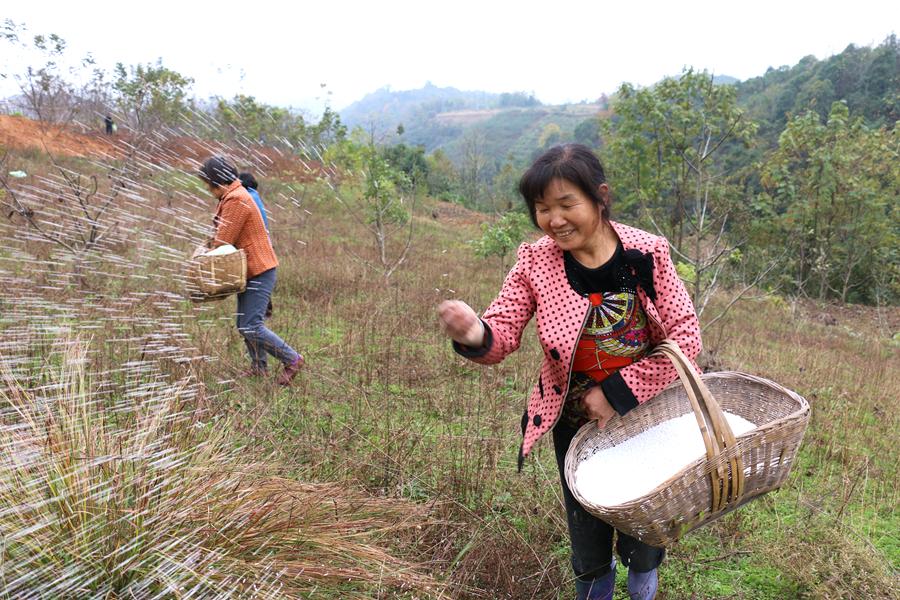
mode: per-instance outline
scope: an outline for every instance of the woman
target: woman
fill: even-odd
[[[678,376],[666,358],[648,356],[653,347],[665,338],[674,339],[692,361],[701,351],[699,324],[691,300],[673,265],[666,239],[609,220],[610,192],[601,163],[585,145],[569,144],[547,150],[524,174],[518,186],[534,223],[545,235],[535,243],[520,245],[516,262],[497,297],[481,318],[462,301],[444,301],[439,308],[439,320],[458,353],[480,364],[495,364],[518,348],[523,328],[536,313],[537,331],[544,353],[540,374],[522,419],[523,442],[519,453],[519,467],[537,440],[551,430],[560,474],[572,548],[572,560],[578,600],[612,599],[616,567],[612,551],[613,527],[586,512],[574,498],[563,475],[565,454],[579,426],[594,419],[602,430],[616,413],[621,415],[652,398]],[[628,585],[630,597],[649,600],[654,597],[658,586],[657,568],[664,558],[665,549],[651,547],[619,532],[616,550],[622,562],[629,568]]]
[[[258,182],[254,176],[248,172],[241,172],[238,177],[242,185],[248,192],[258,208],[262,217],[266,231],[269,232],[269,226],[267,217],[267,213],[261,198],[258,192]],[[264,314],[265,319],[271,318],[273,314],[273,305],[271,297]],[[271,243],[271,234],[268,235]]]
[[[264,326],[264,317],[276,280],[276,268],[278,263],[259,209],[238,178],[237,170],[222,157],[214,156],[205,161],[198,174],[218,201],[214,222],[216,229],[214,237],[208,245],[211,249],[228,243],[247,253],[247,289],[237,296],[237,328],[244,338],[251,361],[250,368],[241,374],[249,378],[268,375],[267,354],[271,355],[283,363],[284,369],[277,380],[280,385],[289,385],[304,364],[304,358],[274,333]]]
[[[248,172],[244,172],[239,174],[238,178],[243,186],[248,192],[254,201],[258,208],[262,217],[265,228],[268,232],[269,226],[266,211],[261,198],[258,192],[258,182],[254,176]]]

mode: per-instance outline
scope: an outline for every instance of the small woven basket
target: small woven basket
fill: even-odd
[[[193,302],[205,302],[219,300],[236,293],[242,293],[246,288],[247,262],[246,253],[242,248],[237,251],[219,255],[211,255],[203,254],[190,259],[187,265],[186,279],[188,295]]]
[[[635,408],[622,417],[614,417],[603,431],[593,421],[584,425],[574,437],[566,456],[565,478],[574,496],[589,512],[618,529],[652,546],[669,546],[689,532],[782,485],[789,473],[809,420],[810,409],[806,400],[794,392],[766,379],[737,372],[722,372],[700,375],[674,342],[667,339],[653,350],[670,358],[678,371],[681,384],[675,382],[650,401]],[[581,462],[661,423],[694,411],[706,448],[706,453],[645,495],[615,506],[604,506],[592,503],[580,494],[576,472]],[[758,427],[735,438],[723,414],[723,410],[751,421]]]

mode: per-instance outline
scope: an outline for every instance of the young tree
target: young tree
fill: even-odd
[[[18,102],[18,108],[28,115],[45,124],[64,124],[70,122],[78,109],[81,98],[81,92],[72,81],[77,80],[80,71],[95,64],[90,54],[78,61],[78,66],[65,66],[67,42],[57,34],[38,34],[31,36],[29,41],[25,41],[27,31],[25,26],[6,19],[0,29],[0,38],[12,47],[14,55],[31,56],[39,65],[28,65],[22,73],[14,73],[12,77],[20,91]],[[3,73],[4,78],[10,75]]]
[[[464,195],[464,202],[471,207],[479,207],[484,186],[483,179],[488,164],[488,160],[484,152],[485,141],[484,133],[470,128],[463,137],[463,151],[462,164],[459,171],[462,191]]]
[[[460,176],[452,161],[440,148],[425,157],[428,167],[426,183],[428,188],[428,193],[432,196],[447,201],[453,201],[462,203],[459,192],[460,188]]]
[[[890,256],[900,244],[900,208],[897,201],[900,188],[900,148],[897,128],[868,129],[860,118],[851,118],[845,102],[834,102],[825,122],[813,111],[791,118],[779,139],[778,149],[764,162],[762,182],[776,219],[778,237],[793,248],[788,264],[797,292],[820,299],[833,298],[871,302],[885,296],[897,284],[900,267]]]
[[[256,143],[262,143],[272,146],[287,148],[296,148],[304,144],[306,133],[306,125],[301,115],[292,113],[289,109],[267,105],[259,102],[252,96],[238,94],[231,100],[218,98],[214,114],[216,120],[224,126],[219,133],[224,133],[231,138],[237,137]]]
[[[123,212],[121,205],[127,186],[125,173],[115,167],[110,167],[107,174],[108,188],[103,190],[96,175],[85,176],[59,164],[50,152],[45,152],[56,172],[54,176],[45,177],[41,187],[14,187],[7,175],[7,155],[0,156],[0,204],[7,219],[20,218],[24,226],[26,236],[51,243],[71,259],[72,273],[80,285],[86,285],[82,266],[92,254],[103,251],[103,246],[114,239],[116,243],[123,243],[127,238],[119,228]]]
[[[739,174],[729,170],[722,154],[726,144],[749,143],[756,130],[756,125],[747,120],[737,104],[733,87],[716,85],[711,75],[687,70],[679,78],[668,78],[649,89],[635,89],[627,83],[620,88],[614,108],[616,119],[606,127],[611,134],[608,155],[619,204],[628,211],[638,208],[656,229],[670,240],[674,260],[683,263],[681,272],[686,279],[698,314],[702,314],[719,283],[723,268],[743,240],[733,239],[734,225],[745,206]]]
[[[403,173],[407,181],[427,181],[429,173],[429,164],[425,157],[425,151],[424,146],[408,146],[403,143],[385,147],[380,151],[383,157],[393,169],[397,170]]]
[[[121,62],[116,65],[113,86],[117,94],[117,102],[122,113],[130,119],[133,127],[140,131],[147,131],[163,125],[178,125],[187,108],[187,94],[193,80],[163,66],[161,59],[155,64],[139,64],[126,68]]]
[[[329,107],[331,106],[326,106],[318,122],[314,125],[308,127],[306,136],[308,144],[316,148],[321,149],[327,148],[331,144],[339,143],[347,138],[347,127],[341,122],[340,115]]]
[[[492,204],[492,209],[498,213],[505,213],[513,210],[515,206],[520,205],[518,190],[518,183],[520,175],[519,171],[513,164],[513,157],[510,155],[494,177],[491,190]]]
[[[326,152],[325,159],[338,167],[334,179],[339,182],[337,198],[347,209],[347,213],[367,228],[374,238],[378,261],[378,267],[386,281],[405,261],[411,246],[414,221],[412,215],[417,197],[417,177],[411,180],[403,172],[393,168],[376,147],[372,135],[366,140],[362,130],[356,130],[350,138],[332,144]],[[391,242],[405,229],[406,235],[398,250]]]
[[[499,258],[501,277],[505,275],[508,269],[507,259],[515,250],[522,241],[532,225],[527,214],[512,211],[506,213],[493,224],[482,224],[482,237],[471,242],[476,256],[483,258],[488,258],[493,256]]]

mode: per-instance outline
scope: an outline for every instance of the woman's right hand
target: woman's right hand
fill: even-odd
[[[443,332],[459,344],[476,348],[482,346],[484,339],[484,326],[474,310],[464,302],[456,300],[448,300],[441,303],[438,308],[439,318]]]

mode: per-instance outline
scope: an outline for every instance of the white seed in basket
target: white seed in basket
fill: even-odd
[[[679,417],[665,421],[615,446],[599,451],[579,464],[575,473],[575,484],[581,496],[591,503],[603,506],[615,506],[648,493],[689,464],[705,455],[705,447],[694,413],[688,413]],[[737,415],[725,412],[725,417],[736,437],[755,428],[755,424]]]

